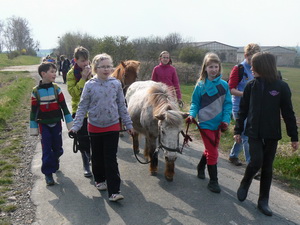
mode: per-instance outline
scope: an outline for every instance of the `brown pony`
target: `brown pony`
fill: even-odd
[[[131,84],[135,82],[137,78],[137,74],[139,69],[140,63],[139,61],[132,60],[129,60],[125,61],[121,61],[121,62],[115,69],[111,76],[115,77],[116,78],[121,81],[123,89],[124,95],[125,95],[128,88]]]

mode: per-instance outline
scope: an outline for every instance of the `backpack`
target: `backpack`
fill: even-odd
[[[237,66],[238,68],[238,72],[239,80],[238,80],[239,82],[239,84],[245,75],[246,79],[247,80],[248,80],[248,76],[247,73],[244,72],[244,66],[242,64],[238,64]]]

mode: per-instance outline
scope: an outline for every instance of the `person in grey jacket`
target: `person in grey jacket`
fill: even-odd
[[[95,56],[92,62],[92,71],[96,75],[85,84],[78,107],[73,127],[72,127],[70,132],[76,132],[81,128],[85,116],[88,112],[88,131],[90,136],[92,152],[92,170],[94,177],[96,188],[101,191],[108,190],[109,200],[114,201],[122,200],[124,197],[120,193],[120,185],[121,181],[117,161],[117,154],[120,126],[119,119],[120,117],[129,134],[133,134],[134,132],[131,119],[128,113],[122,88],[121,82],[115,78],[111,77],[112,69],[112,57],[104,53]]]
[[[276,63],[275,56],[269,53],[263,52],[255,53],[252,59],[252,71],[255,79],[248,82],[244,90],[242,97],[234,131],[234,137],[236,142],[241,143],[241,135],[244,130],[244,122],[247,117],[245,132],[249,139],[249,143],[250,161],[246,168],[245,173],[237,192],[237,196],[240,202],[246,199],[253,177],[261,167],[261,174],[259,195],[257,208],[264,214],[268,216],[272,216],[272,211],[268,205],[273,168],[272,167],[276,152],[278,142],[281,138],[281,115],[285,123],[288,136],[290,136],[292,148],[296,150],[299,146],[298,138],[297,123],[291,100],[291,92],[287,83],[281,80],[277,74]]]

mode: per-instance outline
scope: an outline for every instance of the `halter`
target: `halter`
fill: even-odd
[[[163,145],[163,143],[161,141],[161,125],[158,125],[159,134],[158,135],[158,142],[159,144],[158,149],[165,150],[172,152],[180,152],[178,153],[182,154],[182,150],[180,150],[179,145],[179,133],[182,133],[180,132],[179,131],[177,138],[178,136],[177,141],[177,147],[175,149],[167,147],[168,146]]]

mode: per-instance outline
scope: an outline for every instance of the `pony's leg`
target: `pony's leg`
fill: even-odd
[[[175,169],[175,163],[176,157],[171,159],[170,159],[167,157],[165,157],[165,161],[166,165],[165,169],[165,173],[164,173],[166,180],[171,182],[172,180],[173,182],[174,173],[175,175],[174,167]]]
[[[151,160],[150,167],[150,172],[153,176],[157,175],[158,167],[158,152],[155,152],[156,148],[156,139],[154,138],[146,138],[146,146],[145,150],[148,154],[148,158]]]
[[[139,141],[138,137],[139,135],[136,131],[133,136],[133,149],[135,154],[138,154],[139,152]]]

